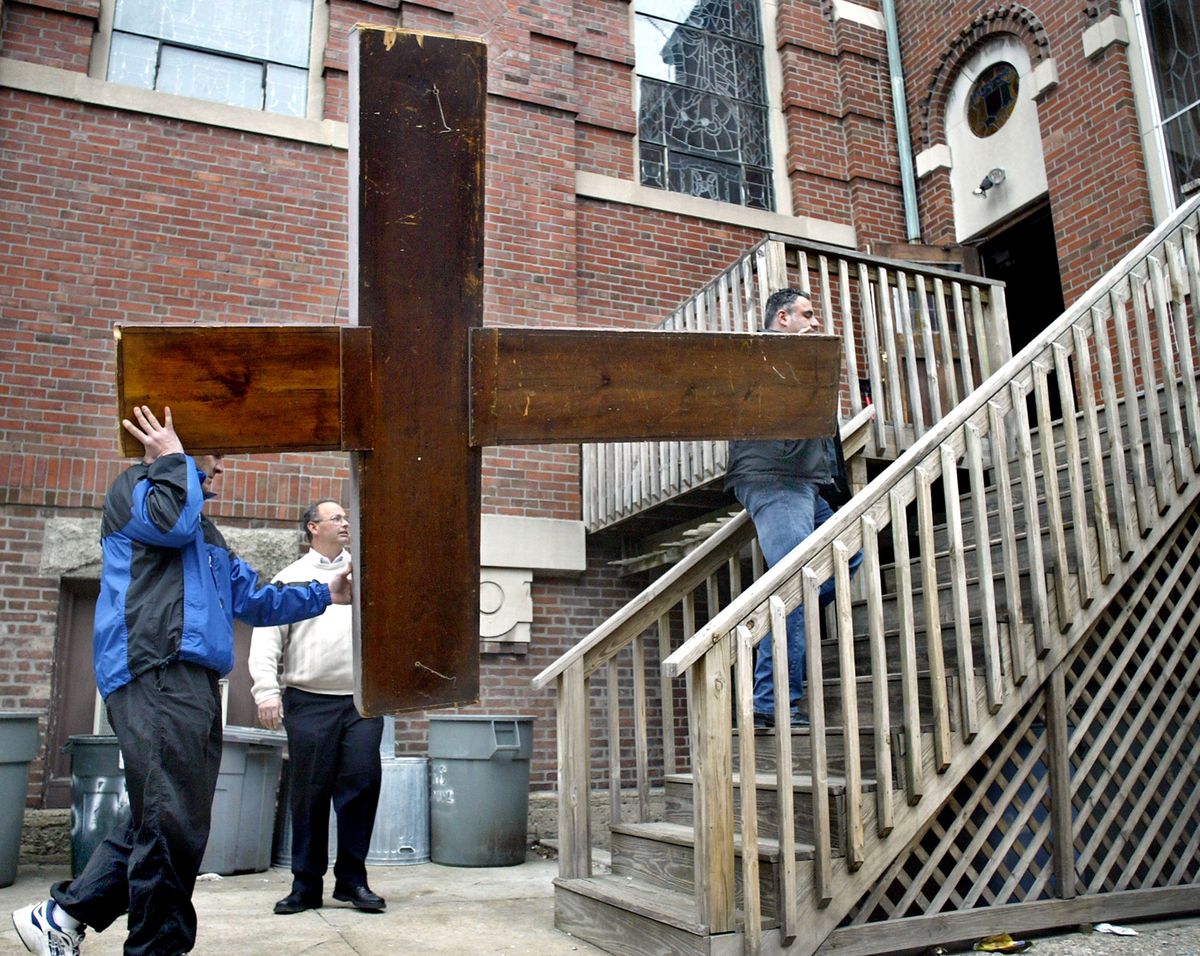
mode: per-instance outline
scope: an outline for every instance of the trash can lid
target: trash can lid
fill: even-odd
[[[223,730],[223,739],[232,743],[257,744],[282,748],[287,742],[286,732],[282,730],[270,730],[262,728],[235,726],[226,726]]]
[[[452,721],[456,722],[463,721],[532,721],[536,719],[535,715],[520,715],[490,714],[482,715],[471,714],[467,715],[429,715],[429,721]]]

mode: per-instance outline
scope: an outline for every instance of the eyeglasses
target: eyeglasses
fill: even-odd
[[[315,519],[312,523],[330,522],[338,525],[349,524],[348,516],[344,515],[337,515],[319,519]]]

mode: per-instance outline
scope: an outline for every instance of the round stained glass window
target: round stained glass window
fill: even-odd
[[[1015,67],[1006,62],[998,62],[985,69],[974,82],[967,99],[967,116],[969,127],[976,136],[983,138],[990,136],[996,132],[1007,122],[1016,105],[1019,86],[1019,75]]]

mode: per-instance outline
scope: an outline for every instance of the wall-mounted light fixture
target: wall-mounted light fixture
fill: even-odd
[[[978,187],[973,190],[973,195],[984,197],[990,189],[1001,184],[1005,181],[1006,175],[1004,168],[997,167],[992,169],[988,173],[983,179]]]

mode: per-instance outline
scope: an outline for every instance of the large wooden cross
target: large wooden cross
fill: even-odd
[[[181,440],[188,451],[233,453],[338,450],[350,452],[351,512],[358,520],[354,540],[356,698],[363,712],[376,714],[475,702],[478,698],[478,621],[481,448],[486,445],[740,437],[792,438],[832,434],[841,357],[837,337],[483,327],[486,46],[452,36],[361,26],[351,36],[349,151],[351,327],[145,326],[118,327],[118,417],[129,417],[134,404],[170,405]],[[124,453],[139,456],[142,448],[122,431]]]

